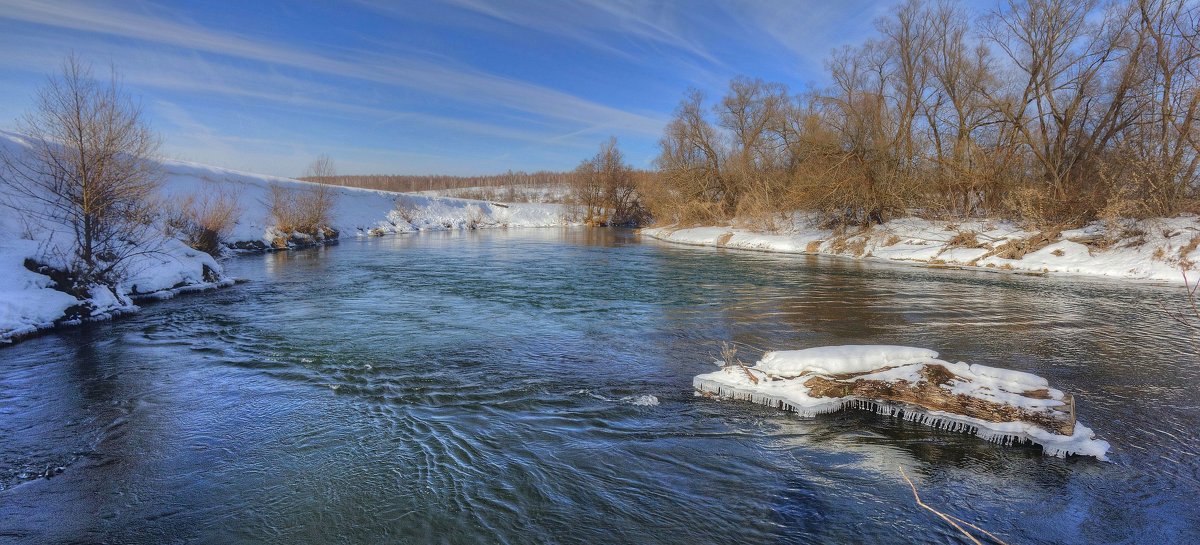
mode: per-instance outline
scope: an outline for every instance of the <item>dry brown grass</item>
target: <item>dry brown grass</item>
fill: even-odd
[[[983,248],[987,246],[979,242],[976,233],[972,231],[959,232],[948,240],[945,246],[947,249],[954,248]]]
[[[224,241],[238,220],[242,210],[238,203],[238,196],[235,192],[222,188],[207,188],[200,196],[192,195],[186,196],[170,207],[166,223],[169,235],[179,236],[191,247],[214,256],[220,256]]]
[[[992,255],[1006,259],[1021,259],[1026,255],[1041,249],[1056,241],[1060,238],[1060,233],[1057,229],[1038,233],[1026,239],[1018,239],[1010,240],[996,247],[995,251]]]
[[[866,253],[867,237],[860,237],[860,238],[847,242],[845,245],[846,250],[852,254],[852,255],[861,257]]]
[[[285,233],[299,233],[319,239],[336,237],[337,233],[331,226],[333,208],[336,202],[335,190],[323,184],[316,184],[310,188],[292,188],[273,184],[270,189],[268,208],[276,230]]]
[[[1180,248],[1178,256],[1181,260],[1185,260],[1189,258],[1190,254],[1200,246],[1200,234],[1192,238],[1188,243]]]

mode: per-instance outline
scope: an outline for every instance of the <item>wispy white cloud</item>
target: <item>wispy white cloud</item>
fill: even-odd
[[[488,158],[518,157],[567,167],[610,133],[636,143],[630,160],[647,163],[675,100],[689,84],[718,94],[733,74],[781,78],[793,85],[821,79],[823,58],[838,45],[860,41],[890,4],[865,0],[846,0],[836,3],[783,0],[580,0],[569,2],[462,0],[434,0],[400,7],[382,0],[356,0],[345,21],[380,20],[380,25],[342,25],[341,34],[297,37],[240,33],[187,17],[210,15],[203,10],[108,0],[0,0],[0,70],[16,75],[8,83],[51,70],[71,48],[100,63],[112,58],[129,84],[153,98],[153,111],[174,133],[168,135],[175,150],[194,149],[192,156],[210,158],[226,154],[240,166],[259,159],[270,172],[288,174],[287,164],[342,142],[350,159],[338,161],[367,168],[401,156],[429,166],[441,160],[452,171],[487,169]],[[270,15],[301,22],[326,8],[303,4],[291,13]],[[392,29],[413,29],[416,37],[393,37]],[[538,72],[536,61],[567,62]],[[503,55],[522,56],[515,65],[504,64]],[[538,46],[539,50],[525,58],[521,47]],[[469,154],[472,166],[463,166],[462,154]],[[470,35],[470,45],[452,41]],[[495,43],[503,54],[486,50]],[[256,28],[252,19],[243,28]]]
[[[390,147],[345,145],[326,142],[307,142],[302,140],[261,138],[225,133],[196,119],[188,109],[169,101],[157,100],[148,107],[151,112],[169,126],[173,136],[164,143],[163,155],[172,159],[222,165],[230,168],[283,176],[298,176],[301,168],[319,154],[329,154],[337,157],[340,168],[346,172],[369,173],[395,172],[395,165],[402,164],[409,173],[475,174],[504,170],[508,167],[502,163],[485,157],[476,157],[468,164],[451,155],[417,152]]]
[[[248,39],[240,36],[181,24],[165,19],[132,12],[115,6],[45,0],[4,0],[0,17],[44,25],[88,32],[96,32],[300,69],[433,93],[462,102],[511,109],[533,115],[590,125],[616,125],[626,130],[646,134],[656,134],[661,128],[664,119],[652,115],[630,112],[591,101],[553,89],[483,72],[467,67],[453,67],[413,58],[384,57],[361,55],[352,60],[336,58],[268,42]]]
[[[500,6],[486,0],[446,0],[448,4],[472,11],[534,31],[545,32],[581,42],[592,47],[630,57],[634,55],[620,46],[631,39],[662,45],[718,65],[725,64],[709,50],[704,41],[693,35],[705,30],[694,28],[688,33],[681,16],[687,11],[673,8],[684,4],[659,4],[643,1],[613,0],[579,0],[572,2],[541,2],[534,0],[520,0]],[[367,2],[378,7],[379,1]],[[657,59],[644,59],[655,63]],[[612,39],[616,35],[623,39]]]

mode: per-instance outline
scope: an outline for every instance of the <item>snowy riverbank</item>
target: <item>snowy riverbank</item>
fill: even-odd
[[[0,207],[0,277],[6,280],[0,287],[0,345],[57,326],[107,319],[137,310],[136,301],[167,298],[179,293],[232,285],[217,259],[162,234],[160,228],[150,230],[155,234],[138,243],[145,253],[128,260],[128,276],[116,286],[94,285],[72,295],[50,269],[66,270],[72,237],[64,225],[31,224],[18,210],[40,205],[13,193],[0,182],[0,199],[11,206]],[[349,188],[335,187],[336,202],[330,219],[341,238],[415,232],[423,230],[560,226],[568,224],[562,206],[550,204],[503,204]],[[182,198],[222,193],[233,197],[239,206],[236,222],[225,243],[239,248],[268,249],[279,236],[267,206],[272,185],[302,190],[316,185],[287,178],[253,174],[181,161],[162,160],[164,179],[161,191],[165,209]],[[10,153],[22,153],[28,148],[20,135],[0,131],[0,144]]]
[[[329,186],[335,195],[336,202],[331,217],[332,226],[340,233],[340,238],[414,232],[428,230],[445,230],[479,228],[555,227],[569,224],[562,205],[521,203],[501,204],[483,201],[344,187]],[[272,186],[304,190],[318,185],[288,178],[255,174],[186,162],[166,160],[162,163],[168,177],[162,191],[168,199],[178,199],[214,191],[232,192],[241,208],[237,224],[228,238],[228,244],[244,246],[248,243],[259,242],[269,246],[276,235],[267,204]]]
[[[1196,271],[1200,253],[1200,218],[1193,216],[1125,222],[1115,228],[1099,222],[1074,230],[1041,232],[1024,229],[1008,221],[980,221],[956,222],[903,218],[863,230],[838,231],[813,227],[810,218],[798,215],[788,226],[770,233],[748,228],[710,226],[690,228],[657,227],[643,229],[642,233],[655,239],[681,244],[786,253],[840,256],[924,265],[1034,274],[1068,274],[1172,282],[1181,282],[1181,269]]]

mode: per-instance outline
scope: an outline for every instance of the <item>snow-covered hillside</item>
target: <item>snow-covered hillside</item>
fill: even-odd
[[[500,227],[549,227],[567,225],[561,205],[519,203],[508,205],[472,200],[334,186],[336,202],[332,216],[333,227],[340,232],[341,237],[401,233],[429,230]],[[274,237],[273,222],[267,207],[271,185],[297,189],[313,188],[316,184],[292,179],[248,173],[187,162],[169,160],[162,162],[168,177],[162,191],[168,199],[178,199],[217,190],[233,193],[241,207],[240,220],[229,238],[231,242],[261,241],[269,244]]]
[[[814,227],[813,217],[798,215],[782,228],[769,232],[760,229],[718,226],[689,228],[660,227],[641,230],[647,236],[674,243],[787,253],[829,255],[892,261],[942,267],[975,268],[981,270],[1043,274],[1068,274],[1176,282],[1182,282],[1181,270],[1193,271],[1188,276],[1194,279],[1200,255],[1200,218],[1192,216],[1134,221],[1128,220],[1115,226],[1097,222],[1079,229],[1041,232],[1022,228],[1011,222],[977,220],[957,222],[902,218],[863,230],[838,231]]]
[[[63,225],[33,225],[17,210],[37,205],[0,183],[0,201],[9,204],[0,208],[0,298],[0,344],[47,328],[112,317],[138,309],[134,300],[170,297],[180,292],[207,289],[232,283],[224,275],[219,261],[176,240],[158,234],[142,243],[149,252],[129,260],[128,277],[116,287],[92,286],[79,297],[63,292],[45,268],[37,272],[38,265],[64,270],[72,238]],[[567,224],[562,206],[549,204],[525,204],[499,205],[486,202],[335,187],[336,201],[331,220],[342,238],[434,230],[499,227],[553,227]],[[286,178],[253,174],[187,162],[166,160],[161,162],[165,176],[161,191],[165,208],[179,199],[219,192],[236,197],[239,209],[236,223],[226,242],[242,247],[268,247],[277,235],[267,206],[272,184],[297,189],[313,188],[314,184]],[[0,146],[9,154],[23,153],[29,148],[21,135],[0,131]]]

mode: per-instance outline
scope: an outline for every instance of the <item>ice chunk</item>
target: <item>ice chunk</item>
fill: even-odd
[[[653,395],[643,394],[645,395],[629,396],[621,398],[621,400],[635,406],[655,406],[659,405],[659,399]]]

